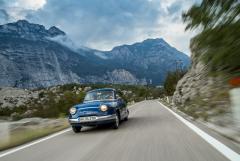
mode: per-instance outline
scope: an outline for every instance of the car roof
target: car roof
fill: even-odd
[[[105,90],[113,91],[117,91],[113,88],[98,88],[100,89],[95,89],[87,92],[89,92],[102,91],[107,91]]]

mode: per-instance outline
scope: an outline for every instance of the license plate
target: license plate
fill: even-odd
[[[91,116],[87,117],[80,117],[80,122],[83,121],[89,121],[96,120],[96,117],[94,116]]]

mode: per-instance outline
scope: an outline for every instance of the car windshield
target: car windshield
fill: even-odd
[[[114,99],[114,92],[110,90],[101,90],[99,91],[95,91],[87,93],[85,97],[84,101],[89,101],[104,100],[110,100]]]

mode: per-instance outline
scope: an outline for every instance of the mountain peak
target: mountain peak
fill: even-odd
[[[142,42],[142,43],[153,44],[157,44],[170,45],[162,38],[150,38],[148,39],[147,39],[143,41]]]
[[[53,26],[47,30],[43,25],[42,25],[31,23],[26,20],[18,20],[17,22],[9,23],[4,25],[0,25],[0,35],[10,36],[19,37],[27,39],[35,39],[33,40],[43,39],[47,37],[54,37],[60,35],[65,35],[65,33],[58,28],[54,26]]]
[[[136,47],[143,47],[147,48],[156,47],[168,47],[166,48],[172,47],[162,38],[150,38],[143,40],[144,41],[133,43],[135,44],[127,45],[123,45],[117,46],[112,49],[112,51],[115,50],[117,50],[125,48],[125,49],[131,47],[129,48]]]
[[[18,20],[16,23],[16,24],[21,25],[26,25],[31,24],[26,20]]]
[[[162,38],[149,38],[147,39],[146,39],[142,42],[148,42],[146,41],[155,42],[164,42],[166,41]]]
[[[65,35],[65,32],[64,32],[58,28],[54,26],[53,26],[49,28],[48,31],[50,35],[54,37],[57,36],[61,35]]]
[[[18,20],[17,22],[13,23],[5,24],[8,26],[17,26],[18,30],[23,32],[28,33],[34,31],[34,30],[39,31],[44,31],[46,30],[44,26],[42,25],[31,23],[26,20]]]

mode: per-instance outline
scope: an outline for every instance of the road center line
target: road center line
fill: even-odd
[[[227,158],[232,161],[240,161],[240,155],[222,143],[211,136],[209,135],[205,132],[199,128],[182,117],[173,111],[169,108],[158,101],[157,101],[158,103],[170,112],[178,119],[191,129],[206,141],[222,154]]]

